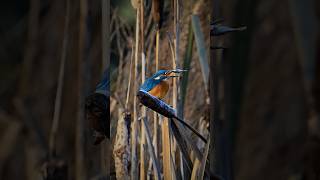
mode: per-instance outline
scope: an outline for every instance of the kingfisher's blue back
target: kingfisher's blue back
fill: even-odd
[[[149,78],[146,79],[144,83],[140,86],[140,90],[141,89],[148,92],[154,88],[156,86],[162,81],[166,78],[165,77],[161,77],[158,79],[154,79],[160,75],[165,73],[167,71],[165,70],[159,70],[159,71]]]

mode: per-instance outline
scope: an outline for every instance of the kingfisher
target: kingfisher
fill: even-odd
[[[180,77],[179,74],[187,70],[176,69],[174,70],[160,70],[158,71],[149,78],[146,79],[144,83],[140,86],[140,90],[143,90],[156,97],[161,100],[162,99],[165,97],[169,89],[169,84],[168,80],[171,78]]]
[[[196,130],[182,119],[177,116],[174,111],[169,110],[168,112],[168,108],[162,108],[166,106],[160,106],[154,105],[158,103],[152,98],[145,101],[142,99],[146,99],[147,96],[141,94],[142,90],[153,96],[161,100],[164,98],[167,93],[169,89],[169,85],[168,80],[171,78],[179,77],[180,73],[181,73],[188,70],[174,69],[176,70],[160,70],[154,74],[149,78],[140,86],[140,90],[138,93],[138,99],[139,97],[141,103],[147,107],[169,118],[173,118],[175,119],[198,136],[201,139],[207,144],[207,140]]]
[[[86,119],[88,120],[92,130],[93,130],[94,141],[94,145],[100,144],[107,136],[108,138],[110,133],[109,126],[110,119],[109,115],[109,111],[110,101],[109,96],[110,96],[109,92],[110,82],[107,77],[107,70],[103,73],[103,77],[101,81],[96,87],[95,91],[87,97],[86,96],[85,103],[85,111]]]

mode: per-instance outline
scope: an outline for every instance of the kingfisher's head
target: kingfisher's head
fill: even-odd
[[[176,69],[174,70],[160,70],[155,73],[151,78],[152,80],[161,81],[168,80],[169,78],[180,77],[180,73],[181,73],[185,71],[187,70]]]

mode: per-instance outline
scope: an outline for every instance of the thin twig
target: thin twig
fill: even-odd
[[[133,53],[134,49],[132,44],[131,52],[130,63],[129,71],[128,86],[126,98],[125,108],[127,111],[128,107],[129,97],[130,97],[131,85],[132,72],[132,68],[133,62],[132,64],[133,60]]]

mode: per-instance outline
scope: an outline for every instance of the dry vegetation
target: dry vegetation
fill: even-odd
[[[112,70],[111,93],[111,110],[112,138],[115,138],[115,125],[124,119],[118,114],[119,109],[131,113],[132,119],[131,126],[137,121],[136,128],[130,128],[130,140],[125,142],[132,142],[126,145],[132,149],[137,148],[137,151],[126,152],[125,155],[135,156],[136,161],[131,163],[131,176],[140,177],[141,179],[148,178],[157,179],[155,168],[149,151],[150,147],[155,153],[157,162],[161,166],[158,170],[165,179],[172,178],[174,176],[181,177],[181,155],[168,124],[166,122],[167,118],[156,116],[152,110],[147,109],[146,116],[146,124],[140,119],[144,117],[143,109],[138,106],[134,106],[134,99],[139,86],[142,84],[142,78],[149,77],[157,71],[157,64],[160,69],[174,69],[178,68],[182,69],[186,63],[186,52],[188,45],[188,36],[193,36],[191,24],[191,16],[194,12],[201,18],[202,28],[206,41],[205,47],[209,53],[209,27],[210,21],[207,8],[204,1],[195,2],[189,1],[179,1],[179,8],[175,5],[178,1],[169,2],[165,1],[163,14],[164,22],[159,34],[159,58],[157,63],[156,52],[157,31],[154,20],[151,15],[152,13],[150,1],[147,6],[143,7],[144,15],[140,17],[142,6],[137,6],[136,27],[128,25],[125,18],[121,17],[117,12],[117,7],[112,7],[111,30],[112,28],[111,40],[114,45],[112,50],[119,62],[117,67]],[[206,110],[209,102],[208,94],[206,90],[200,66],[199,56],[197,52],[196,45],[193,44],[190,68],[188,70],[187,86],[185,98],[185,104],[183,108],[184,119],[190,124],[197,129],[206,137],[208,137],[208,113]],[[181,100],[180,93],[182,79],[178,79],[179,82],[171,81],[170,90],[164,101],[176,108]],[[199,139],[198,146],[204,155],[205,146]],[[194,164],[197,161],[190,148],[188,152]],[[155,146],[151,148],[148,143],[148,137]],[[117,137],[126,129],[119,131],[119,126],[117,129]],[[119,152],[119,142],[116,141],[117,146],[114,152]],[[137,118],[134,114],[134,108],[137,108]],[[185,178],[190,177],[191,173],[190,170],[189,175],[184,173]],[[177,9],[179,12],[179,19],[177,19]],[[145,68],[145,77],[143,74],[143,68]],[[137,134],[135,143],[134,134]],[[199,8],[204,11],[194,10]],[[169,155],[169,160],[164,157]],[[166,129],[164,124],[170,129]],[[198,141],[196,137],[193,141]],[[139,32],[136,37],[137,29]],[[167,138],[170,140],[162,141]],[[122,128],[128,128],[126,125]],[[143,171],[140,167],[144,167]]]

